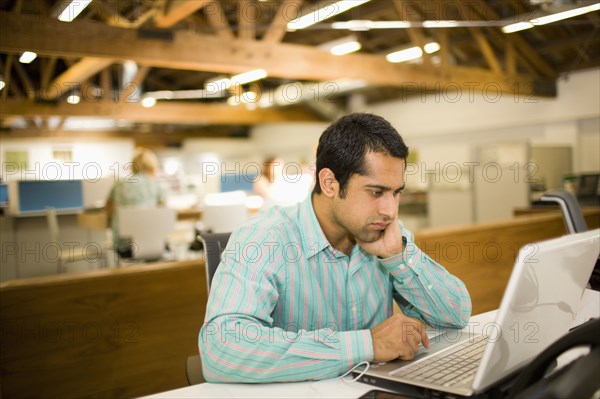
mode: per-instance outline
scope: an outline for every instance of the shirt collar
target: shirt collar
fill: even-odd
[[[310,193],[305,200],[300,205],[299,219],[298,222],[301,227],[300,230],[302,238],[302,245],[305,258],[308,259],[331,246],[324,233],[319,223],[314,210],[312,202],[312,196]]]

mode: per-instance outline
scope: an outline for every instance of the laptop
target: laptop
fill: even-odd
[[[414,360],[372,364],[358,381],[385,388],[428,397],[463,397],[475,396],[500,385],[567,332],[575,319],[585,287],[600,253],[600,228],[590,231],[526,245],[520,249],[494,322],[484,327],[482,336],[464,330],[449,330],[430,339],[430,349],[421,348]],[[364,367],[353,372],[356,377],[362,373]]]

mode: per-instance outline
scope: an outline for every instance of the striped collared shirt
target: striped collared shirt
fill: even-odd
[[[211,382],[265,382],[315,380],[338,376],[362,361],[373,360],[373,347],[369,330],[392,315],[394,298],[405,314],[437,327],[464,327],[470,317],[471,301],[464,284],[414,245],[413,234],[404,228],[405,251],[384,260],[366,252],[358,245],[354,246],[349,256],[331,246],[320,227],[309,196],[304,202],[289,208],[273,207],[261,212],[232,234],[213,279],[207,307],[205,322],[200,332],[199,345],[205,379]]]

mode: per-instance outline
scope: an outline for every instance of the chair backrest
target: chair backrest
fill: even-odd
[[[546,202],[555,202],[559,204],[563,213],[564,220],[567,231],[571,234],[583,232],[588,230],[581,208],[577,199],[574,195],[566,191],[560,190],[549,192],[541,196],[540,200]]]
[[[205,205],[202,211],[202,217],[203,231],[209,231],[213,233],[224,233],[233,231],[242,225],[248,217],[248,210],[245,203],[234,203],[236,204],[216,205]]]
[[[201,233],[199,238],[203,245],[205,257],[205,263],[207,286],[209,292],[214,274],[221,260],[221,255],[227,244],[231,233]]]
[[[118,215],[118,227],[119,233],[122,238],[129,237],[133,241],[132,258],[146,260],[155,260],[161,258],[164,250],[167,235],[174,230],[176,221],[176,210],[164,207],[151,208],[129,207],[122,207],[117,209]]]

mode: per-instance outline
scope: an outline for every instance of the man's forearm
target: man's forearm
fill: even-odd
[[[219,317],[203,325],[199,338],[199,346],[202,357],[204,375],[208,382],[244,382],[248,383],[283,382],[310,380],[318,380],[338,376],[362,360],[372,360],[372,345],[369,330],[341,332],[328,328],[311,331],[301,330],[297,332],[286,331],[280,328],[266,326],[251,318],[237,318],[233,315]]]

